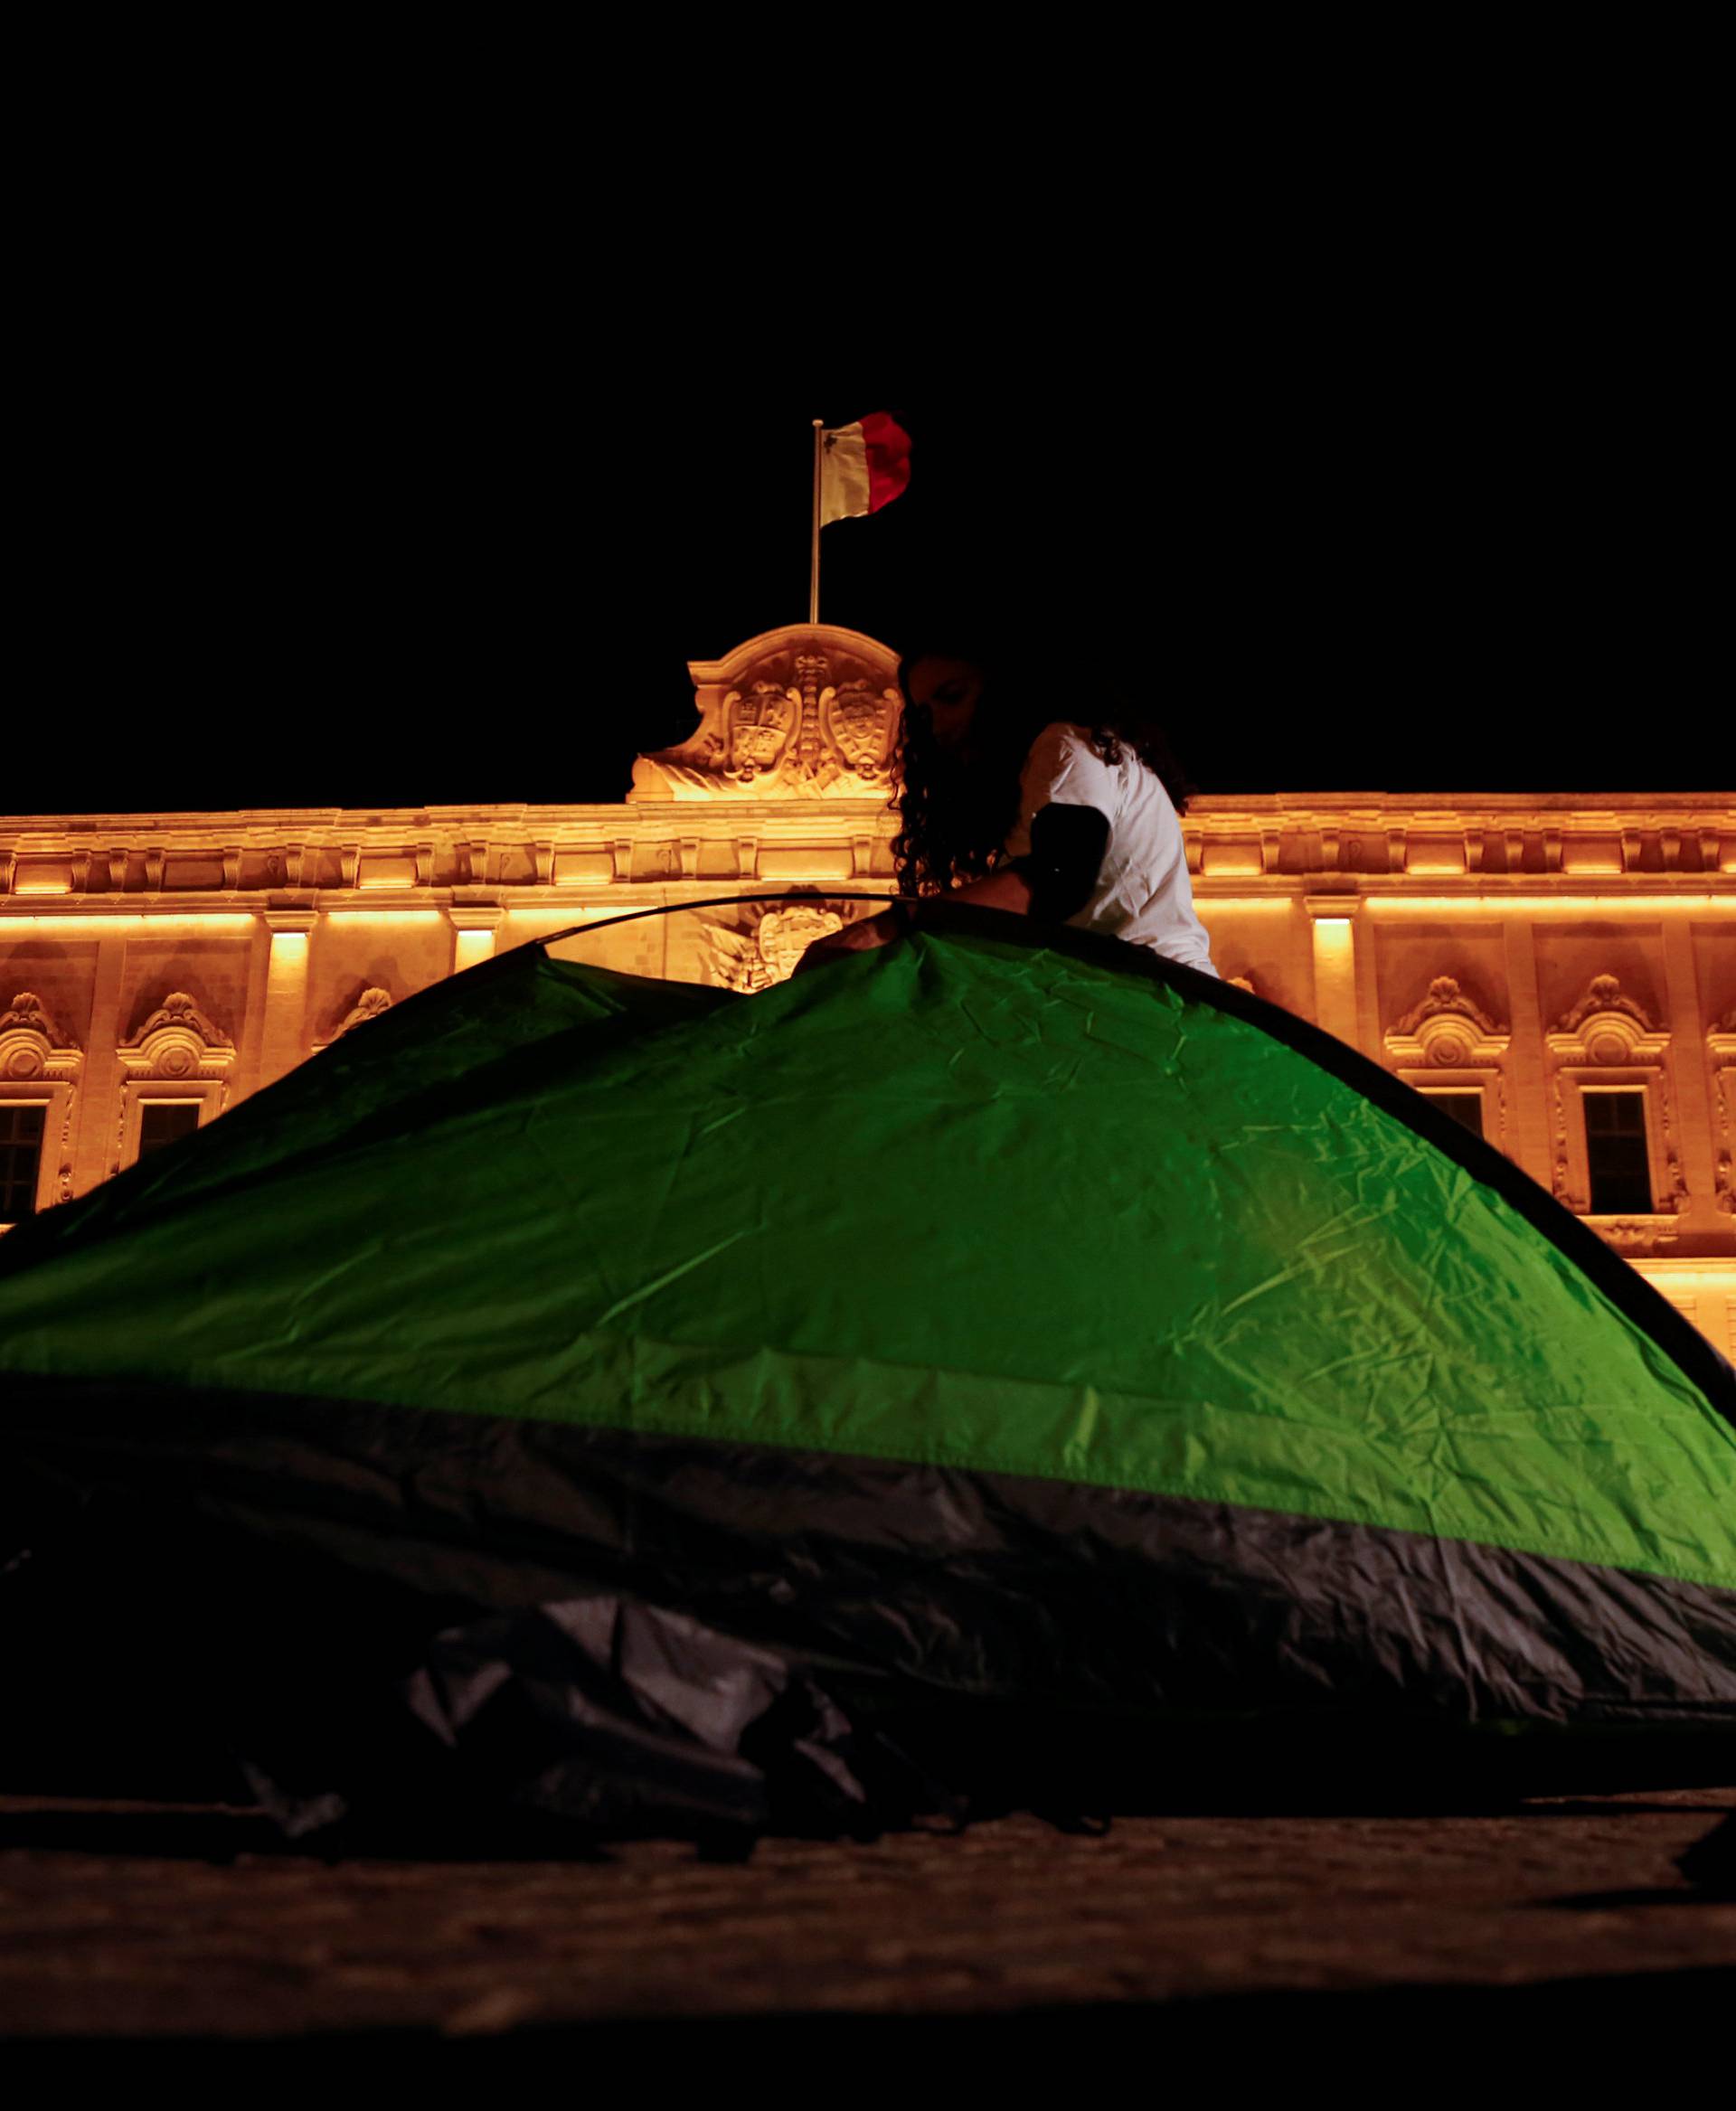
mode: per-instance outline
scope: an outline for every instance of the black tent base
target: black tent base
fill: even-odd
[[[1484,1814],[1534,1800],[1736,1785],[1736,1732],[1633,1726],[1508,1730],[1344,1707],[1224,1720],[1089,1712],[1037,1701],[974,1701],[882,1691],[816,1691],[795,1674],[730,1746],[670,1734],[581,1667],[565,1672],[509,1635],[488,1699],[450,1742],[429,1727],[424,1667],[261,1655],[219,1690],[198,1690],[202,1648],[178,1663],[87,1653],[80,1677],[13,1655],[6,1680],[18,1708],[0,1749],[0,1794],[260,1809],[250,1850],[466,1859],[582,1856],[625,1837],[675,1837],[724,1858],[748,1852],[760,1835],[869,1838],[904,1827],[945,1830],[1027,1811],[1065,1830],[1094,1830],[1120,1817],[1196,1814]]]
[[[320,1852],[584,1852],[614,1837],[678,1836],[721,1853],[742,1852],[760,1833],[864,1837],[907,1825],[949,1827],[1021,1810],[1087,1828],[1122,1814],[1478,1812],[1534,1798],[1736,1784],[1736,1729],[1673,1721],[1472,1726],[1341,1693],[1321,1706],[1214,1713],[1080,1708],[1048,1697],[977,1698],[812,1660],[598,1587],[557,1604],[491,1608],[451,1593],[451,1579],[365,1572],[253,1535],[177,1517],[171,1531],[147,1501],[112,1494],[85,1502],[58,1532],[32,1534],[0,1579],[0,1794],[264,1807],[284,1842]]]

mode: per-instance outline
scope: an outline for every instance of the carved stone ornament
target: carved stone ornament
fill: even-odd
[[[1592,977],[1583,996],[1558,1023],[1553,1032],[1564,1035],[1576,1035],[1592,1015],[1625,1017],[1637,1024],[1643,1036],[1655,1036],[1659,1029],[1638,1002],[1621,994],[1618,978],[1612,975],[1601,975]]]
[[[393,1000],[388,991],[379,987],[365,988],[337,1030],[338,1037],[347,1032],[354,1027],[378,1017],[392,1005]]]
[[[232,1041],[205,1015],[189,994],[177,992],[171,994],[130,1040],[120,1044],[118,1052],[128,1075],[179,1079],[225,1077],[236,1055]]]
[[[22,991],[0,1016],[0,1080],[50,1079],[58,1080],[76,1079],[81,1058],[70,1036],[62,1032],[34,993]]]
[[[1706,1037],[1717,1128],[1714,1183],[1714,1206],[1722,1214],[1736,1217],[1736,1008],[1732,1008],[1709,1031]]]
[[[738,926],[714,925],[708,927],[711,979],[718,985],[751,994],[789,976],[808,945],[844,928],[844,918],[820,900],[749,908]]]
[[[1455,1013],[1470,1021],[1482,1037],[1491,1037],[1505,1033],[1506,1028],[1496,1023],[1462,991],[1457,979],[1447,975],[1434,977],[1423,1000],[1397,1022],[1395,1031],[1404,1035],[1415,1034],[1423,1021]]]
[[[1458,981],[1448,975],[1433,977],[1425,996],[1388,1030],[1385,1037],[1390,1061],[1404,1067],[1488,1067],[1500,1064],[1510,1044],[1510,1028],[1495,1021],[1462,990]]]
[[[721,663],[692,663],[701,726],[688,741],[636,760],[628,801],[718,799],[852,798],[885,801],[892,792],[901,706],[894,655],[873,639],[834,626],[784,627],[748,641]]]
[[[1581,1066],[1642,1066],[1656,1070],[1663,1065],[1669,1045],[1669,1034],[1657,1027],[1641,1005],[1621,994],[1617,976],[1604,975],[1592,977],[1585,994],[1544,1037],[1552,1061]]]

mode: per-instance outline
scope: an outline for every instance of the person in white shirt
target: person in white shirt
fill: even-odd
[[[1119,705],[1087,717],[1055,718],[1052,697],[1033,695],[980,649],[925,647],[906,656],[899,670],[906,706],[900,748],[901,828],[892,845],[902,893],[973,902],[1113,936],[1213,975],[1207,934],[1195,915],[1180,824],[1189,789],[1156,725]],[[809,948],[799,966],[805,969],[835,954],[882,945],[904,928],[904,915],[897,909],[849,926]]]

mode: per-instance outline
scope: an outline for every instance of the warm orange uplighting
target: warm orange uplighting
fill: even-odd
[[[1625,869],[1622,843],[1619,838],[1582,838],[1565,839],[1562,845],[1562,870],[1571,874],[1620,875]]]
[[[1258,841],[1231,840],[1226,841],[1207,841],[1203,847],[1201,871],[1207,877],[1217,875],[1247,876],[1260,873],[1265,869],[1261,845]]]
[[[1316,1013],[1319,1024],[1347,1042],[1355,1040],[1355,968],[1352,922],[1348,917],[1316,916],[1313,924]]]
[[[848,879],[854,875],[854,861],[850,848],[762,846],[759,855],[758,876],[763,882],[775,880],[792,882],[815,881]]]
[[[1701,913],[1720,908],[1736,913],[1736,891],[1684,895],[1675,891],[1636,893],[1621,896],[1601,891],[1592,893],[1566,890],[1550,894],[1506,894],[1467,890],[1462,894],[1426,896],[1399,891],[1364,893],[1360,900],[1365,911],[1410,916],[1420,913],[1506,915],[1548,911],[1576,916],[1625,914]]]
[[[414,887],[418,882],[417,862],[413,855],[364,854],[360,858],[356,879],[358,889],[405,889]]]
[[[1407,873],[1431,874],[1462,873],[1467,868],[1467,854],[1464,836],[1460,834],[1449,837],[1415,837],[1410,840],[1405,851],[1404,868]]]
[[[9,914],[0,910],[0,935],[15,928],[117,928],[137,932],[142,925],[156,928],[186,928],[251,925],[258,919],[251,911],[166,912],[140,911],[122,913],[71,909],[53,913]]]
[[[71,891],[72,877],[71,865],[65,862],[24,859],[19,862],[13,883],[13,891],[19,895],[66,894]]]

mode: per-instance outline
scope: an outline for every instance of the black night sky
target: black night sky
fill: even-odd
[[[0,812],[610,799],[624,794],[633,752],[681,738],[693,722],[685,664],[806,612],[810,423],[892,410],[914,436],[911,488],[882,514],[825,531],[821,616],[899,643],[926,610],[957,602],[1018,623],[1064,697],[1101,666],[1155,700],[1203,790],[1630,790],[1712,788],[1719,664],[1702,456],[1712,383],[1680,254],[1598,211],[1373,221],[1331,238],[1274,207],[1250,240],[1093,254],[1080,269],[1028,264],[900,301],[857,283],[816,317],[798,280],[760,283],[722,306],[680,291],[749,270],[722,246],[654,306],[576,271],[552,290],[524,255],[313,254],[215,281],[196,246],[177,260],[117,239],[102,328],[70,333],[47,422],[52,463],[24,571],[23,676]]]

